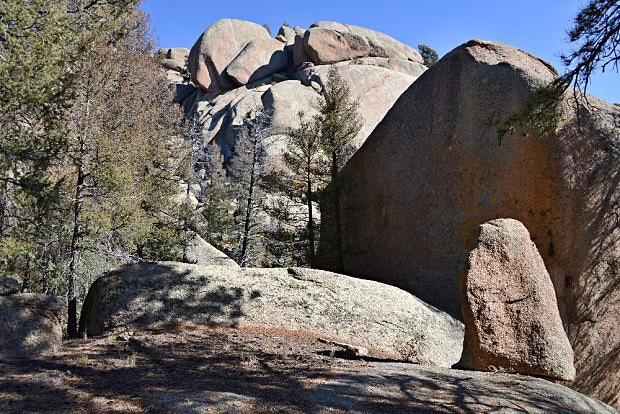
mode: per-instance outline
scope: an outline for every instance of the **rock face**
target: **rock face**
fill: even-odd
[[[312,62],[319,65],[328,64],[364,57],[380,57],[404,59],[419,63],[424,62],[419,53],[412,48],[380,32],[361,27],[326,21],[322,21],[314,24],[304,33],[303,46],[305,52]]]
[[[202,266],[168,262],[132,265],[97,279],[91,288],[84,304],[80,321],[80,332],[97,335],[109,330],[128,327],[155,327],[173,323],[190,323],[204,325],[275,328],[301,332],[311,332],[335,341],[368,348],[371,356],[445,366],[449,366],[457,361],[462,350],[463,325],[448,315],[424,303],[413,296],[395,287],[322,271],[296,268],[288,269],[237,269],[226,266]]]
[[[242,20],[228,19],[222,19],[207,28],[194,45],[189,54],[188,66],[193,82],[207,92],[232,89],[236,86],[225,73],[226,68],[250,42],[271,39],[265,28],[258,24]]]
[[[13,278],[8,277],[4,276],[0,276],[0,296],[5,296],[14,294],[19,292],[20,286],[19,281]]]
[[[239,268],[239,266],[236,262],[204,240],[204,239],[196,234],[187,247],[186,256],[187,262],[199,265],[208,265],[227,266],[235,268]]]
[[[235,81],[238,85],[242,85],[259,80],[275,73],[286,70],[287,66],[287,56],[284,50],[284,46],[279,40],[269,38],[267,39],[259,39],[249,42],[239,54],[226,68],[226,74]]]
[[[458,281],[469,252],[475,247],[479,224],[500,217],[511,217],[522,222],[530,232],[551,276],[563,321],[575,354],[576,379],[573,385],[576,389],[620,407],[620,332],[617,328],[620,311],[620,228],[617,217],[620,203],[620,108],[590,96],[589,105],[581,106],[579,124],[569,98],[563,107],[565,121],[553,137],[539,137],[533,132],[523,138],[520,130],[498,143],[497,131],[503,120],[523,107],[530,92],[557,76],[550,65],[517,48],[487,41],[470,41],[449,53],[422,75],[399,99],[343,170],[352,180],[351,189],[343,203],[352,207],[343,209],[345,248],[345,273],[394,284],[411,292],[427,302],[456,314],[460,312]],[[321,241],[323,256],[329,257],[329,240]]]
[[[458,365],[463,368],[487,371],[502,371],[547,377],[570,381],[574,379],[573,352],[562,325],[552,284],[539,253],[522,223],[511,219],[497,219],[481,225],[476,248],[469,255],[467,269],[461,282],[462,312],[465,325],[465,334],[463,354]]]
[[[195,91],[185,84],[177,85],[177,101],[184,107],[186,117],[196,119],[206,145],[216,143],[222,148],[223,156],[227,161],[239,136],[238,127],[245,114],[240,111],[261,108],[276,114],[273,120],[274,141],[272,154],[279,155],[284,145],[284,136],[276,137],[287,129],[299,125],[297,114],[300,110],[311,116],[314,112],[322,84],[331,64],[338,64],[339,72],[351,89],[353,97],[359,99],[359,111],[364,123],[355,140],[359,147],[402,92],[424,72],[425,68],[417,51],[382,33],[368,29],[332,22],[317,22],[308,30],[281,26],[276,39],[270,38],[266,30],[256,23],[223,18],[210,26],[197,41],[189,55],[188,69],[194,84],[199,88]],[[354,55],[345,50],[337,52],[338,56],[328,60],[322,57],[321,50],[328,50],[331,46],[313,41],[306,45],[311,32],[315,35],[320,32],[335,36],[345,33],[359,40],[359,47]],[[162,62],[167,68],[173,65],[169,59]],[[286,83],[287,87],[279,88],[279,83]],[[163,49],[167,57],[169,49]]]
[[[57,297],[38,294],[19,294],[10,296],[0,296],[0,358],[25,358],[55,352],[61,344],[62,338],[62,329],[65,323],[66,307],[64,301]]]

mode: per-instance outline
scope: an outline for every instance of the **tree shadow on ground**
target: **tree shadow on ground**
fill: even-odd
[[[481,373],[424,367],[410,364],[344,360],[317,355],[317,344],[295,339],[295,335],[259,335],[236,329],[207,329],[188,332],[140,333],[127,342],[115,340],[78,341],[69,344],[75,351],[55,360],[50,358],[27,362],[0,362],[0,380],[0,412],[39,412],[43,406],[46,412],[112,412],[121,409],[126,412],[254,412],[318,413],[333,412],[388,413],[468,413],[521,412],[534,413],[573,412],[577,413],[604,412],[605,407],[590,399],[544,380],[513,375]],[[28,380],[25,373],[56,375],[63,379],[59,382]],[[84,363],[75,357],[81,346],[89,346],[88,362]]]
[[[243,315],[242,305],[260,296],[260,292],[228,287],[216,276],[220,272],[238,272],[235,268],[184,265],[168,263],[141,263],[127,265],[96,280],[91,287],[85,301],[80,319],[80,333],[90,336],[96,336],[108,331],[125,327],[154,327],[177,323],[186,323],[235,327]]]

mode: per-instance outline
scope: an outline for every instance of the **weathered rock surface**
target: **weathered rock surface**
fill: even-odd
[[[8,296],[0,296],[0,358],[26,358],[55,352],[61,344],[62,338],[62,330],[65,323],[66,311],[66,306],[64,301],[57,297],[39,294],[19,294]]]
[[[520,222],[510,219],[496,219],[481,225],[476,248],[469,255],[467,269],[461,282],[462,312],[465,325],[465,334],[463,354],[458,365],[462,368],[486,371],[503,371],[554,378],[569,381],[574,380],[573,352],[562,325],[552,283],[543,261],[526,228]]]
[[[362,127],[352,142],[356,149],[360,147],[400,96],[417,78],[403,73],[377,66],[354,62],[343,62],[335,65],[340,76],[350,89],[351,97],[358,102],[357,110],[362,122]],[[308,86],[313,82],[318,83],[322,89],[327,79],[329,70],[333,65],[320,65],[305,69],[300,72],[301,82]],[[420,71],[417,76],[422,75]]]
[[[313,63],[321,65],[334,63],[362,57],[374,57],[397,58],[422,63],[423,61],[419,53],[412,48],[381,32],[361,27],[326,21],[322,21],[314,24],[304,33],[303,42],[304,51]]]
[[[259,24],[247,21],[231,19],[221,19],[216,22],[206,29],[191,49],[188,60],[188,66],[193,82],[207,92],[232,89],[236,86],[225,73],[225,69],[242,50],[253,40],[270,39],[269,33]]]
[[[356,207],[344,211],[343,223],[365,223],[345,226],[344,233],[349,254],[345,258],[345,273],[398,285],[437,307],[459,313],[458,279],[469,252],[475,247],[478,225],[499,217],[511,217],[522,222],[530,232],[551,276],[560,310],[575,356],[576,379],[573,385],[576,389],[620,407],[620,332],[617,328],[620,311],[620,229],[617,218],[620,195],[620,108],[590,96],[589,105],[581,106],[579,125],[569,99],[563,108],[565,121],[555,135],[543,139],[532,132],[524,138],[519,130],[498,144],[497,131],[503,120],[523,107],[530,92],[554,78],[557,74],[548,64],[517,48],[487,41],[471,41],[450,52],[421,76],[399,99],[344,170],[352,180],[351,190],[344,203]],[[323,240],[321,250],[328,252],[329,241]]]
[[[333,340],[368,348],[371,356],[449,366],[457,361],[462,350],[463,325],[448,315],[420,301],[413,296],[395,287],[322,271],[296,268],[288,269],[237,269],[226,266],[201,266],[168,262],[132,265],[97,279],[90,289],[84,305],[80,322],[80,331],[94,336],[110,330],[130,327],[139,328],[163,326],[170,323],[187,323],[239,327],[260,327],[312,332]]]
[[[20,284],[18,280],[13,278],[4,276],[0,276],[0,296],[5,296],[14,294],[20,291]]]
[[[204,240],[204,239],[196,234],[187,247],[186,258],[190,263],[198,265],[206,265],[227,266],[235,268],[239,268],[239,266],[236,262]]]
[[[278,31],[277,36],[277,37],[281,37],[286,45],[293,45],[295,42],[295,38],[296,34],[295,30],[286,25],[282,25]]]
[[[267,39],[259,39],[249,42],[239,54],[227,67],[226,74],[239,85],[244,85],[266,77],[278,72],[286,70],[287,66],[287,56],[284,50],[284,46],[280,41],[269,38]]]

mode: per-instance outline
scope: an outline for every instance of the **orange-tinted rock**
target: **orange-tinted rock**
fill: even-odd
[[[242,50],[253,40],[270,38],[268,32],[259,24],[247,21],[231,19],[221,19],[216,22],[206,29],[191,49],[188,60],[188,68],[195,83],[206,92],[210,92],[233,89],[236,85],[224,73],[225,69]]]
[[[455,313],[460,312],[458,280],[469,253],[476,245],[478,225],[492,219],[510,217],[521,221],[530,232],[554,284],[559,307],[575,356],[576,379],[572,386],[580,391],[620,407],[620,240],[620,107],[589,97],[589,104],[580,107],[578,121],[569,95],[563,108],[564,122],[553,136],[541,137],[532,131],[524,137],[521,130],[498,143],[497,132],[503,120],[523,108],[530,93],[556,77],[556,73],[550,65],[515,47],[487,41],[470,41],[452,51],[430,68],[402,95],[344,169],[351,181],[343,212],[346,273],[394,284],[439,307]],[[330,252],[329,242],[321,241],[321,252]]]
[[[574,379],[573,352],[563,328],[552,283],[543,261],[526,228],[518,221],[510,219],[497,219],[481,225],[476,248],[469,255],[467,269],[461,281],[462,313],[465,325],[464,347],[459,367],[484,371],[501,371],[548,377],[569,381]]]

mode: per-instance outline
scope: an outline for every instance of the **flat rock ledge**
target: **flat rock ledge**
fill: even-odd
[[[84,305],[80,321],[80,331],[91,337],[115,330],[173,326],[177,324],[236,327],[261,327],[310,332],[333,341],[367,349],[372,357],[436,365],[448,367],[458,361],[462,349],[463,325],[448,314],[426,304],[407,292],[391,286],[323,271],[299,268],[283,269],[239,269],[229,266],[205,266],[168,262],[132,264],[97,279],[91,287]]]

